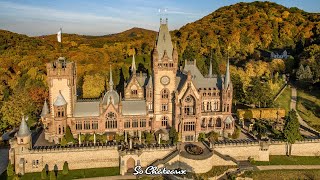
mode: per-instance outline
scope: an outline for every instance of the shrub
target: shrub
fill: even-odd
[[[11,161],[8,162],[7,170],[7,174],[8,176],[12,176],[16,173],[14,173],[14,168],[12,164],[11,165]]]
[[[66,136],[63,136],[60,143],[62,147],[63,146],[66,146],[67,145],[67,141],[65,137]]]
[[[45,166],[41,172],[41,179],[43,180],[47,178],[46,168]]]
[[[204,141],[205,137],[205,133],[199,133],[198,140],[199,141]]]
[[[67,161],[65,161],[63,167],[62,175],[63,173],[63,175],[67,175],[69,173],[69,169]]]
[[[50,171],[50,180],[56,180],[56,176],[54,171]]]

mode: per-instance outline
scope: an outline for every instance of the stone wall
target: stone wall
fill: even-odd
[[[119,154],[116,146],[114,147],[104,147],[92,147],[67,149],[41,150],[32,150],[28,152],[24,153],[20,153],[15,155],[15,165],[16,173],[22,172],[22,164],[24,163],[24,173],[33,172],[40,172],[47,164],[49,169],[49,170],[53,170],[56,165],[57,170],[62,170],[64,162],[67,161],[70,169],[84,169],[89,168],[110,167],[114,167],[119,166]],[[25,160],[22,163],[21,159]]]

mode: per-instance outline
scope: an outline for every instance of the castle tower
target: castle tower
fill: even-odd
[[[30,131],[28,126],[26,122],[26,120],[29,118],[22,117],[22,120],[20,125],[19,130],[16,135],[17,139],[17,145],[19,145],[19,152],[22,152],[28,149],[30,149],[32,148],[32,144],[31,131]]]
[[[140,76],[136,74],[136,70],[135,55],[133,55],[131,69],[132,74],[131,75],[130,79],[128,83],[125,87],[124,94],[125,99],[129,99],[134,100],[132,99],[137,99],[141,100],[144,99],[144,88],[139,84],[138,79],[139,77],[140,79],[142,78],[142,74],[140,72]]]
[[[55,116],[56,112],[55,113],[54,103],[56,99],[60,94],[64,97],[66,102],[67,102],[66,107],[67,117],[71,117],[73,116],[73,112],[76,99],[76,67],[74,62],[68,62],[64,57],[60,57],[55,61],[51,63],[47,63],[47,75],[48,79],[47,79],[49,87],[49,102],[50,116],[53,117]]]
[[[178,63],[178,56],[177,49],[173,47],[170,34],[169,32],[167,20],[165,22],[161,21],[160,23],[160,27],[157,38],[155,47],[153,51],[152,57],[153,61],[153,73],[154,77],[153,81],[154,89],[154,115],[155,119],[154,124],[155,128],[164,128],[171,127],[173,119],[172,115],[173,111],[173,105],[172,101],[176,84],[176,75]]]
[[[226,73],[224,79],[223,89],[222,92],[222,110],[223,112],[227,112],[231,113],[232,100],[233,92],[232,81],[231,83],[229,68],[229,58],[227,62]]]

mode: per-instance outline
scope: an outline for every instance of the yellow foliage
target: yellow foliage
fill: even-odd
[[[256,108],[254,109],[238,109],[237,112],[239,119],[260,119],[275,120],[278,118],[284,118],[285,116],[285,109],[281,108]]]

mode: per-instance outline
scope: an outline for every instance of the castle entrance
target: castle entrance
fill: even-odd
[[[127,172],[133,172],[133,170],[135,166],[135,160],[133,158],[129,158],[127,161]]]

